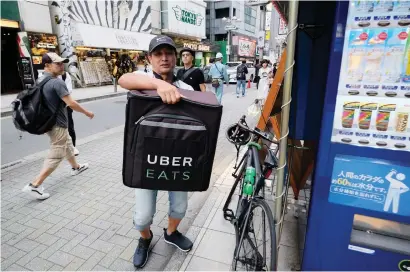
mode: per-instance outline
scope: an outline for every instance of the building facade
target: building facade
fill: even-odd
[[[260,29],[264,29],[264,20],[265,10],[264,5],[250,5],[245,1],[207,1],[208,7],[207,5],[206,36],[210,42],[227,42],[226,51],[220,53],[227,55],[227,59],[230,61],[237,61],[241,58],[245,58],[249,60],[254,60],[258,57],[257,46],[257,40]],[[240,20],[228,22],[223,20],[224,17],[229,19],[236,18]]]
[[[68,70],[78,86],[112,84],[112,76],[119,76],[116,66],[127,63],[131,66],[136,66],[143,69],[150,40],[154,37],[151,33],[152,27],[151,7],[150,2],[141,0],[117,1],[112,0],[106,1],[75,1],[60,0],[50,2],[50,14],[54,33],[58,35],[60,55],[69,59]]]
[[[156,20],[152,20],[152,27],[161,33],[169,36],[173,38],[177,46],[178,53],[185,47],[189,47],[195,51],[195,66],[201,66],[207,64],[211,58],[219,48],[209,42],[204,41],[206,38],[206,9],[207,3],[201,0],[179,0],[177,1],[150,1],[153,10],[155,10],[155,14]],[[178,61],[179,65],[182,65],[179,59]]]
[[[2,53],[2,85],[1,90],[2,94],[15,93],[24,89],[26,85],[30,85],[34,83],[35,75],[34,73],[35,69],[32,58],[36,53],[57,50],[57,36],[52,34],[52,28],[48,5],[48,1],[34,0],[21,0],[19,1],[1,1]]]

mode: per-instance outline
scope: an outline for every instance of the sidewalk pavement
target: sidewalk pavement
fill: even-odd
[[[126,95],[127,90],[122,88],[118,85],[117,92],[114,92],[114,85],[107,85],[105,86],[93,87],[81,88],[73,89],[72,93],[72,97],[79,102],[86,102],[96,100],[113,97],[122,95]],[[1,117],[9,116],[12,114],[11,109],[11,104],[16,98],[17,94],[11,94],[7,95],[1,95]]]
[[[51,195],[49,199],[42,201],[34,200],[22,193],[21,189],[37,175],[43,163],[43,157],[2,171],[1,194],[1,270],[35,270],[39,271],[52,270],[97,270],[101,271],[112,270],[135,270],[131,260],[138,242],[139,234],[133,227],[132,218],[134,207],[134,190],[123,185],[121,173],[122,165],[122,145],[123,133],[117,130],[110,135],[105,134],[79,146],[81,153],[78,162],[90,162],[90,169],[74,177],[70,176],[69,164],[65,162],[46,180],[44,185]],[[214,204],[222,202],[223,196],[215,200],[213,185],[231,164],[236,155],[236,149],[225,139],[225,130],[231,124],[237,122],[255,98],[256,90],[250,89],[246,98],[237,98],[233,93],[226,93],[223,98],[224,110],[221,124],[212,177],[209,191],[189,193],[189,207],[186,215],[179,228],[181,232],[185,233],[199,222],[205,223],[209,216],[201,212],[204,207],[212,206],[215,214],[219,209]],[[144,270],[163,270],[176,251],[174,247],[166,244],[162,239],[163,229],[167,224],[168,198],[165,192],[159,192],[157,200],[157,210],[152,227],[154,235],[152,254]],[[227,258],[232,256],[233,251],[224,253]],[[215,243],[213,249],[220,247],[220,243]]]
[[[207,200],[189,229],[187,235],[194,243],[193,249],[187,254],[177,251],[173,255],[164,270],[169,271],[230,271],[235,247],[235,233],[233,225],[224,219],[222,210],[235,179],[231,176],[235,162],[234,160],[214,184]],[[283,231],[279,245],[278,262],[277,271],[299,271],[301,266],[302,261],[306,228],[306,212],[308,209],[306,203],[309,203],[310,193],[310,189],[306,189],[302,190],[298,202],[295,203],[292,190],[290,187],[287,210],[284,219]],[[270,187],[271,182],[267,182],[266,193],[266,200],[274,213],[274,196]],[[235,211],[238,199],[238,195],[234,195],[229,208]],[[272,191],[276,190],[275,184]]]

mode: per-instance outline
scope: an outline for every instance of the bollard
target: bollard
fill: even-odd
[[[117,79],[115,78],[113,78],[114,84],[114,92],[117,92]]]

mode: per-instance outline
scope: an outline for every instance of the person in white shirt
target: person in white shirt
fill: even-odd
[[[259,84],[258,88],[257,99],[264,101],[266,98],[269,88],[269,83],[270,85],[269,78],[269,74],[270,74],[272,70],[268,67],[268,63],[267,60],[263,60],[262,62],[262,66],[259,70],[259,74],[258,75],[260,79],[259,80]]]
[[[130,90],[156,90],[164,103],[171,104],[175,104],[181,99],[181,95],[177,88],[194,91],[192,87],[182,81],[177,79],[173,72],[176,64],[176,55],[177,53],[175,44],[171,38],[167,36],[157,36],[151,40],[149,47],[149,54],[148,59],[152,66],[152,73],[145,73],[141,71],[124,74],[119,80],[120,87]],[[138,268],[144,267],[147,262],[149,253],[149,247],[153,237],[153,232],[149,229],[156,211],[155,207],[157,191],[151,190],[135,189],[136,206],[133,222],[136,229],[140,231],[141,237],[135,252],[133,260],[134,266]],[[168,216],[168,228],[164,230],[164,239],[166,243],[173,245],[186,253],[192,249],[193,243],[176,229],[185,215],[188,205],[188,196],[187,192],[180,192],[172,191],[168,192],[170,205]]]

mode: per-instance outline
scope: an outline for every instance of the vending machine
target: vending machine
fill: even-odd
[[[327,270],[410,271],[410,92],[410,1],[351,1],[337,3],[334,29],[331,46],[319,147],[314,175],[302,270]]]

